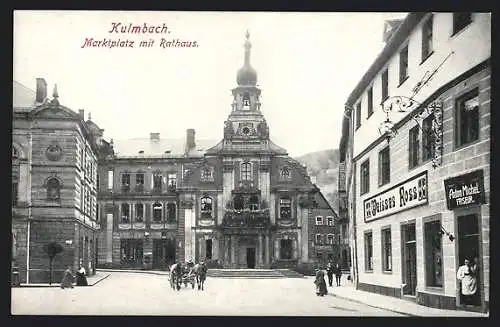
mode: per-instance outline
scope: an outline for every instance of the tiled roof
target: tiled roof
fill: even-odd
[[[114,151],[118,158],[122,157],[166,157],[164,158],[184,156],[186,140],[184,138],[172,139],[166,139],[152,140],[148,138],[135,138],[133,139],[123,139],[113,140]],[[200,157],[204,154],[206,149],[210,148],[218,142],[217,140],[206,140],[200,139],[195,141],[196,145],[194,150],[190,151],[189,156]],[[139,151],[143,151],[142,155]],[[167,151],[171,151],[168,154]]]
[[[33,109],[35,104],[36,96],[36,92],[29,88],[16,81],[13,81],[13,111],[29,111]]]

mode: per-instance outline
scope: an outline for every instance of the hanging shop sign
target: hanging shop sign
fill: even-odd
[[[448,209],[451,210],[458,208],[470,206],[485,203],[484,181],[483,170],[478,170],[470,173],[450,178],[445,180],[444,183]]]
[[[364,219],[365,223],[376,220],[383,217],[418,206],[428,203],[428,182],[427,171],[425,171],[408,179],[378,194],[364,200]]]

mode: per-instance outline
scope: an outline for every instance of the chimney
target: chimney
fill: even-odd
[[[403,20],[401,19],[395,19],[391,20],[386,20],[384,23],[383,40],[384,44],[388,42]]]
[[[81,120],[84,120],[84,109],[79,109],[79,115]]]
[[[150,133],[150,140],[153,141],[159,141],[160,139],[160,133]]]
[[[186,153],[195,148],[196,145],[195,140],[195,129],[187,129],[186,132]]]
[[[36,102],[39,103],[43,103],[47,97],[47,84],[44,78],[36,78]]]

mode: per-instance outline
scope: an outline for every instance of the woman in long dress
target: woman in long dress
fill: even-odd
[[[477,265],[472,265],[469,259],[464,259],[464,265],[460,266],[457,272],[457,279],[461,281],[461,291],[462,297],[464,304],[474,304],[474,296],[477,291],[477,279],[476,275],[477,271]]]
[[[76,274],[76,285],[79,286],[88,286],[88,284],[86,276],[86,271],[84,267],[82,265],[79,270]]]
[[[74,278],[72,271],[71,266],[67,266],[69,267],[65,270],[61,283],[61,287],[62,289],[69,288],[73,288],[73,284]]]
[[[318,270],[316,274],[316,277],[314,282],[316,286],[316,294],[319,296],[323,296],[327,294],[328,293],[327,290],[326,282],[324,276],[324,271],[322,270]]]

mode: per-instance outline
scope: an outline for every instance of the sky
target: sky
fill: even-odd
[[[223,123],[230,113],[232,100],[231,90],[237,86],[236,73],[243,64],[245,32],[249,30],[252,47],[250,63],[257,72],[257,85],[261,90],[261,110],[269,125],[271,140],[288,151],[294,157],[310,152],[338,148],[341,134],[341,119],[346,99],[384,46],[382,36],[385,20],[405,17],[407,13],[345,13],[211,12],[51,11],[14,11],[13,79],[32,89],[36,88],[35,79],[40,76],[47,81],[49,98],[56,83],[60,103],[74,110],[84,109],[104,131],[104,138],[116,140],[140,137],[148,138],[150,132],[159,132],[162,138],[185,138],[186,129],[195,128],[197,139],[221,140],[223,136]],[[114,23],[167,27],[167,33],[138,34],[109,32]],[[133,47],[94,47],[84,46],[86,38],[95,40],[134,41]],[[168,41],[196,41],[197,47],[162,47],[162,38]],[[141,40],[155,42],[149,47],[139,47]]]

